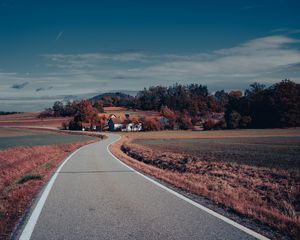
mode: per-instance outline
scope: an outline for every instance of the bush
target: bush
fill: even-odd
[[[82,128],[81,122],[73,120],[72,119],[69,123],[69,130],[81,130]]]

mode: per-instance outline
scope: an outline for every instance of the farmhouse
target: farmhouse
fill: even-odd
[[[87,131],[92,130],[92,128],[91,123],[83,122],[81,123],[82,129],[82,131]]]
[[[142,124],[140,123],[129,123],[124,125],[126,126],[123,128],[122,127],[122,131],[128,131],[126,132],[135,131],[141,131],[142,129]]]
[[[109,132],[110,131],[121,131],[123,127],[123,123],[122,123],[123,121],[119,118],[110,118],[108,121]]]

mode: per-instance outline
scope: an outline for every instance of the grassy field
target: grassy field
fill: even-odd
[[[95,139],[94,137],[81,135],[69,135],[56,133],[48,131],[31,130],[29,129],[0,128],[0,150],[14,147],[23,146],[36,146],[47,145],[62,144],[78,142],[87,141]]]
[[[52,131],[36,130],[16,128],[0,128],[0,239],[9,239],[11,233],[19,219],[31,203],[33,199],[43,186],[48,181],[52,174],[62,161],[72,152],[82,146],[100,140],[97,138],[88,136],[60,134]]]
[[[123,138],[111,148],[115,155],[130,165],[139,170],[177,187],[210,199],[221,206],[234,212],[241,216],[249,218],[267,225],[280,232],[283,236],[287,236],[297,239],[300,233],[300,161],[300,129],[271,129],[265,130],[209,131],[204,132],[182,131],[176,131],[129,133],[122,133]]]

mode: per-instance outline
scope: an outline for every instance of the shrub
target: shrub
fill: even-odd
[[[69,123],[69,130],[81,130],[82,129],[81,122],[73,120],[72,119]]]

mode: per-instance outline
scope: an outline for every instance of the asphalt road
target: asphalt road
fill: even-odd
[[[214,239],[255,239],[254,237],[201,209],[155,184],[125,166],[109,154],[106,146],[117,139],[117,135],[109,135],[108,139],[84,147],[73,155],[60,170],[42,209],[36,223],[32,225],[33,233],[26,236],[33,240],[58,239],[82,240],[87,239],[181,239]],[[31,223],[24,223],[25,229]],[[23,234],[21,239],[26,239]]]

